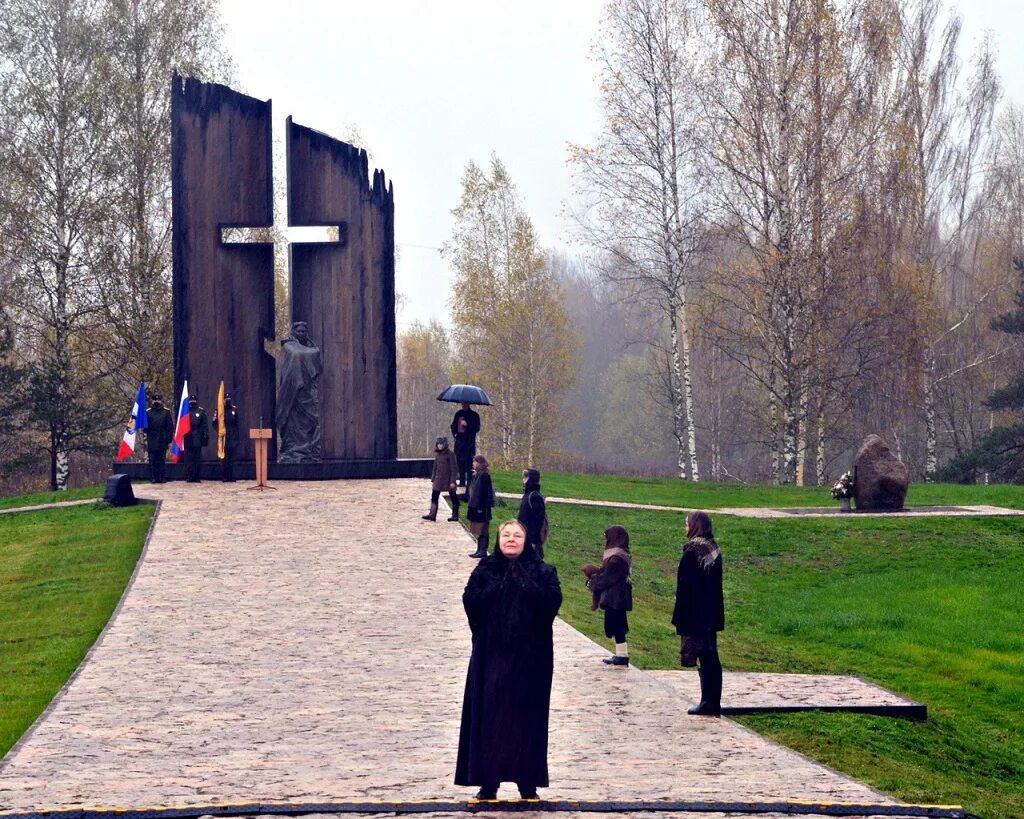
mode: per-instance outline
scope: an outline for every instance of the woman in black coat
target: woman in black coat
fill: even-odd
[[[489,523],[492,517],[492,509],[495,504],[495,497],[487,459],[482,455],[475,455],[472,460],[472,468],[473,476],[468,489],[467,498],[468,511],[467,516],[470,523],[470,532],[476,538],[477,544],[476,551],[469,557],[482,558],[487,556],[489,533]]]
[[[553,664],[552,622],[560,607],[562,596],[556,570],[543,562],[527,544],[525,529],[518,521],[507,521],[500,526],[497,550],[491,555],[482,559],[470,577],[462,599],[474,640],[464,696],[455,781],[456,785],[479,786],[476,799],[495,800],[500,782],[516,782],[523,799],[537,798],[536,788],[548,786],[547,753],[548,723]]]
[[[516,519],[527,529],[527,541],[537,552],[542,560],[544,553],[543,549],[546,538],[546,509],[545,500],[540,491],[540,472],[536,469],[530,468],[523,471],[524,491]]]
[[[690,512],[687,518],[687,539],[678,568],[676,598],[672,622],[681,638],[680,663],[684,666],[697,666],[701,685],[701,702],[687,712],[692,715],[720,716],[722,684],[722,669],[717,650],[717,632],[724,630],[724,606],[721,552],[713,537],[711,519],[705,512]]]

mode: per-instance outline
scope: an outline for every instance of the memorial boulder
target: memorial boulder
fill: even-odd
[[[866,437],[857,454],[855,462],[854,485],[854,499],[858,511],[898,511],[903,509],[909,484],[909,473],[906,465],[893,454],[887,444],[877,435],[872,434]]]

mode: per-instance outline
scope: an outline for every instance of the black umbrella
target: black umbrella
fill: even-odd
[[[438,396],[437,400],[446,402],[475,404],[491,406],[492,402],[483,389],[474,385],[458,384],[453,384],[448,387]]]

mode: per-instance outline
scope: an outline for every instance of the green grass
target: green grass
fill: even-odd
[[[0,757],[6,752],[39,715],[77,667],[111,615],[136,565],[155,506],[147,505],[117,508],[97,504],[0,516]],[[14,506],[29,505],[29,498],[16,499]]]
[[[837,502],[831,499],[827,487],[774,486],[757,484],[699,482],[695,483],[671,478],[643,478],[619,476],[595,476],[545,472],[542,476],[542,493],[548,496],[600,500],[608,500],[701,509],[748,507],[837,507]],[[1003,484],[990,486],[922,483],[912,485],[908,490],[907,504],[911,506],[946,505],[992,505],[1024,510],[1024,486]],[[497,492],[522,493],[521,471],[493,470],[492,475]]]
[[[856,674],[928,705],[929,722],[919,723],[860,715],[812,713],[747,717],[742,722],[816,759],[910,802],[959,803],[986,819],[1024,816],[1024,518],[828,518],[770,521],[714,515],[717,536],[725,554],[727,625],[720,644],[725,669]],[[636,559],[634,572],[636,607],[630,618],[631,658],[643,668],[678,668],[678,641],[670,622],[684,514],[592,508],[553,503],[549,508],[553,530],[546,557],[558,567],[565,595],[562,617],[604,645],[601,613],[591,612],[580,565],[600,559],[603,529],[616,522],[627,527]]]
[[[86,487],[57,492],[48,492],[0,498],[0,509],[5,509],[26,506],[31,506],[94,498],[98,499],[102,498],[104,491],[104,486],[96,486]]]

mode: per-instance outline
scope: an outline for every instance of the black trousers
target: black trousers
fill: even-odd
[[[455,452],[459,473],[458,483],[462,486],[466,486],[469,478],[472,476],[472,461],[476,453],[475,442],[474,444],[461,447],[456,444]]]
[[[723,671],[717,649],[717,634],[713,631],[701,650],[697,654],[699,678],[701,683],[701,701],[720,705],[723,681]]]
[[[166,481],[166,449],[161,450],[153,450],[148,452],[152,482],[157,483],[161,483]]]
[[[614,639],[616,643],[622,643],[626,642],[628,631],[628,620],[626,611],[615,609],[604,609],[604,628],[606,636]]]
[[[199,482],[201,477],[201,448],[199,449],[189,449],[185,450],[186,456],[187,478],[187,482]]]
[[[233,470],[235,459],[235,449],[225,449],[225,457],[222,463],[222,481],[227,482],[234,482]]]
[[[451,505],[452,511],[452,515],[457,515],[459,510],[459,502],[458,497],[455,491],[448,491],[448,495]],[[432,508],[436,509],[441,492],[436,490],[432,490],[430,503]]]

